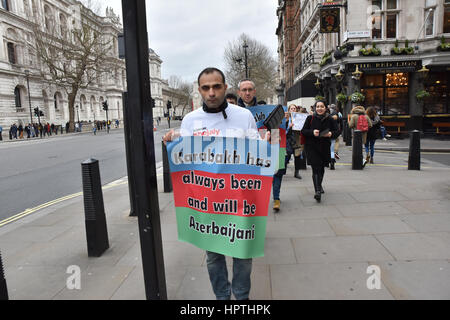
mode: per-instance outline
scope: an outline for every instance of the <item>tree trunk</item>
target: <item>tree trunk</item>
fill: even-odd
[[[75,103],[76,91],[72,90],[72,92],[68,94],[69,112],[69,132],[74,132],[74,128],[75,128],[74,124],[75,120]]]

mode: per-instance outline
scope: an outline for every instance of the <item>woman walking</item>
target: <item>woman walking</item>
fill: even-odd
[[[301,156],[300,151],[301,146],[300,141],[300,131],[293,131],[293,113],[296,113],[298,109],[296,105],[291,104],[288,109],[287,118],[288,116],[286,137],[287,141],[286,148],[286,153],[285,166],[289,162],[292,155],[294,155],[294,165],[295,169],[294,173],[294,177],[298,179],[302,179],[299,173],[300,167]]]
[[[376,111],[373,107],[369,107],[366,111],[366,114],[370,119],[372,123],[372,127],[369,128],[365,145],[366,157],[366,162],[370,162],[371,164],[375,163],[373,162],[374,152],[374,148],[375,142],[379,135],[381,135],[380,130],[381,122],[379,116],[378,116]],[[370,152],[369,154],[369,150],[370,148]]]
[[[321,201],[321,194],[324,193],[322,186],[323,177],[325,172],[324,167],[328,167],[331,160],[330,148],[331,144],[331,139],[335,139],[338,134],[337,122],[332,119],[327,111],[326,102],[322,101],[317,101],[314,106],[314,114],[308,116],[301,132],[305,138],[305,147],[307,162],[312,167],[313,175],[312,177],[315,190],[314,197],[318,203]]]

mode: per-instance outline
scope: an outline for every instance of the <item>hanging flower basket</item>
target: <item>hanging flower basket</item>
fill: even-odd
[[[365,98],[365,96],[359,92],[357,92],[353,93],[350,97],[351,101],[354,103],[360,104],[364,102]]]
[[[422,101],[426,98],[430,97],[430,93],[427,91],[425,90],[421,90],[416,93],[416,98],[418,101]]]

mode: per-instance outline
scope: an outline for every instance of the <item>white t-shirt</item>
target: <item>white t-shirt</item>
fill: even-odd
[[[201,108],[195,110],[186,115],[181,122],[180,132],[182,136],[218,136],[255,139],[260,139],[255,120],[251,112],[244,108],[229,103],[225,111],[227,118],[226,120],[222,112],[214,113],[207,113]]]

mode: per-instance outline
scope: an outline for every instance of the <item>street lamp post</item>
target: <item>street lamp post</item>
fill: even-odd
[[[24,71],[26,76],[27,84],[28,95],[29,101],[30,120],[30,124],[34,123],[33,122],[32,111],[31,103],[31,99],[29,83],[29,76],[30,72],[28,69]]]
[[[246,42],[244,42],[243,49],[244,47],[245,63],[245,68],[246,78],[248,78],[249,77],[248,72],[248,67],[247,54],[247,50],[248,46]]]

